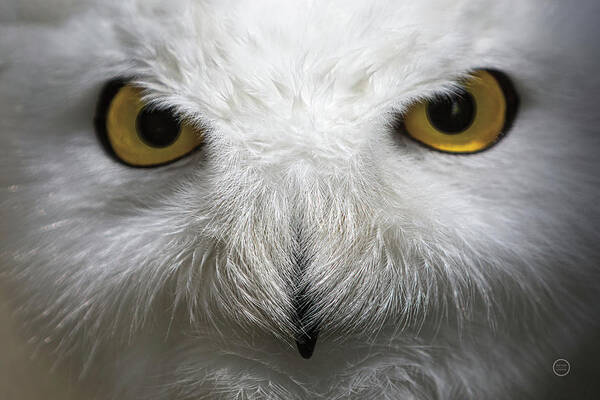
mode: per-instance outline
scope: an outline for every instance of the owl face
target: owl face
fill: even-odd
[[[26,5],[4,6],[15,15],[34,22],[2,25],[0,39],[2,167],[2,270],[18,293],[25,320],[40,331],[39,340],[55,346],[61,356],[83,351],[89,367],[103,346],[124,346],[128,361],[142,370],[156,372],[156,364],[169,365],[166,382],[182,382],[183,398],[220,393],[226,398],[306,398],[344,398],[387,395],[433,398],[446,386],[459,393],[490,392],[469,365],[489,366],[502,361],[511,343],[529,343],[531,326],[544,327],[540,347],[557,336],[549,311],[561,316],[577,302],[571,290],[589,277],[597,258],[594,202],[598,195],[595,115],[589,102],[599,86],[577,75],[597,67],[579,33],[556,31],[561,13],[532,2],[447,1],[379,2],[176,1],[167,3],[134,1],[57,7],[44,22]],[[466,151],[452,149],[481,139],[475,125],[492,136]],[[168,153],[186,131],[191,144]],[[430,136],[449,123],[455,131]],[[177,133],[165,140],[163,125]],[[487,78],[496,89],[481,92]],[[122,84],[101,90],[117,77]]]

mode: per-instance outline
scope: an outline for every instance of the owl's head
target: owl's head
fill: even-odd
[[[293,359],[295,342],[304,358],[324,353],[343,359],[344,343],[353,342],[356,353],[373,354],[373,344],[389,343],[386,352],[408,360],[430,358],[414,348],[442,337],[446,346],[463,332],[522,331],[532,315],[562,311],[556,300],[585,279],[598,256],[592,244],[596,238],[598,179],[596,107],[590,100],[598,91],[596,65],[583,36],[561,25],[559,8],[533,1],[352,1],[307,2],[181,1],[163,3],[135,1],[56,7],[45,22],[25,3],[8,9],[31,24],[4,24],[0,34],[2,266],[24,292],[24,311],[47,330],[39,337],[57,345],[62,355],[75,347],[132,338],[150,326],[184,333],[214,350],[277,364],[268,350],[281,343],[276,360]],[[512,309],[521,308],[523,319],[509,315]],[[572,18],[586,19],[585,9]]]

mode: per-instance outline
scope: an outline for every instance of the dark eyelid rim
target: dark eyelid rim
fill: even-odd
[[[396,129],[419,145],[431,151],[456,156],[467,156],[481,153],[487,151],[492,148],[504,138],[511,130],[519,110],[520,100],[514,85],[512,81],[507,74],[499,70],[490,68],[477,68],[472,71],[485,71],[491,74],[498,82],[506,101],[506,111],[504,124],[500,132],[495,141],[485,148],[474,152],[450,152],[436,149],[425,144],[412,137],[408,132],[404,124],[402,116],[399,116],[394,125]]]
[[[143,166],[135,165],[126,162],[118,157],[111,145],[108,136],[106,121],[113,99],[122,88],[130,84],[133,79],[127,78],[119,77],[110,80],[104,85],[100,92],[93,120],[96,135],[106,155],[115,161],[130,168],[143,169],[151,169],[171,164],[181,159],[190,155],[194,150],[191,151],[175,159],[159,164]]]
[[[129,80],[122,78],[116,78],[108,81],[102,88],[99,94],[93,121],[96,135],[101,144],[105,154],[115,161],[128,166],[135,167],[126,163],[117,156],[112,147],[108,138],[106,120],[112,101],[118,92],[125,86],[126,86]]]

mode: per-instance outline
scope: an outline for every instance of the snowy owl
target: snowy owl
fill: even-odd
[[[599,48],[595,37],[600,8],[596,1],[488,0],[218,0],[2,0],[0,7],[0,255],[1,342],[0,385],[1,399],[87,399],[348,400],[379,399],[419,400],[597,398],[591,377],[600,364],[597,347],[600,285],[600,187]]]

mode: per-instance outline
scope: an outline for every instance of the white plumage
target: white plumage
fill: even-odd
[[[237,1],[27,1],[0,3],[0,272],[29,337],[62,368],[78,372],[92,392],[121,399],[493,399],[538,398],[552,378],[552,361],[573,354],[593,329],[598,291],[598,111],[598,56],[591,24],[600,7],[586,1],[571,9],[546,1]],[[511,76],[521,97],[521,107],[511,133],[489,151],[467,156],[444,154],[421,147],[394,129],[394,121],[414,102],[454,90],[460,79],[476,68],[497,68]],[[177,109],[186,119],[206,128],[205,147],[185,159],[159,169],[129,169],[106,156],[93,131],[92,119],[100,87],[113,77],[131,77],[146,90],[147,101]],[[294,297],[302,286],[321,331],[312,359],[302,360],[295,349]],[[299,253],[306,268],[298,278]]]

